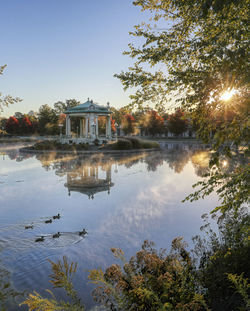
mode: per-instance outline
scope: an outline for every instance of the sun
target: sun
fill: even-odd
[[[231,89],[226,91],[221,95],[220,99],[224,101],[227,101],[231,99],[234,94],[235,96],[236,91],[235,89]]]

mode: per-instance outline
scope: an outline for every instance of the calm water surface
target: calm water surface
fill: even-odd
[[[204,200],[192,203],[181,203],[182,199],[192,191],[192,185],[199,180],[208,167],[208,153],[200,146],[189,144],[165,144],[163,151],[146,154],[136,154],[125,156],[95,156],[81,157],[73,155],[57,157],[53,154],[42,155],[20,154],[17,147],[1,147],[0,152],[0,267],[9,272],[12,283],[16,290],[30,292],[35,290],[44,295],[46,289],[51,287],[49,283],[50,266],[48,259],[55,261],[65,255],[72,261],[78,261],[78,273],[75,279],[75,285],[80,291],[83,300],[89,309],[94,305],[91,296],[92,285],[87,284],[87,270],[100,267],[105,268],[114,261],[109,248],[114,247],[123,248],[128,259],[138,250],[145,239],[155,241],[157,248],[170,248],[173,237],[182,236],[191,244],[191,238],[198,233],[202,223],[201,215],[215,207],[217,200],[215,194]],[[59,213],[62,217],[48,224],[44,222]],[[42,234],[46,237],[44,242],[36,243],[35,239]],[[85,237],[80,237],[78,232],[84,228],[89,232]],[[63,233],[58,239],[53,239],[52,235],[58,231]],[[61,291],[56,291],[58,297],[63,297]],[[24,229],[31,224],[34,229]],[[9,306],[10,311],[18,308]]]

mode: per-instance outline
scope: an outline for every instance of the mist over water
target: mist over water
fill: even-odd
[[[127,258],[135,254],[145,239],[154,241],[157,248],[170,248],[172,239],[182,235],[186,241],[191,243],[191,238],[198,233],[202,222],[201,215],[212,210],[216,206],[217,200],[215,194],[204,200],[192,203],[180,203],[192,190],[192,185],[203,177],[200,177],[208,171],[209,155],[204,146],[192,144],[163,144],[163,150],[146,154],[136,154],[124,156],[112,156],[100,154],[89,156],[66,155],[60,156],[54,153],[41,155],[21,153],[17,150],[19,146],[0,149],[0,262],[10,274],[13,286],[19,291],[27,290],[28,293],[34,290],[45,295],[45,289],[51,289],[49,282],[50,266],[48,259],[55,261],[66,255],[70,261],[78,261],[78,272],[75,282],[87,307],[90,308],[94,305],[91,297],[91,285],[87,284],[87,270],[100,267],[104,269],[115,261],[110,251],[110,247],[118,247],[124,250]],[[88,234],[82,236],[78,234],[84,227]],[[58,297],[63,297],[61,291],[57,291]],[[41,236],[45,240],[36,242]],[[52,218],[59,214],[59,219]],[[60,232],[58,237],[52,236]],[[7,310],[17,310],[11,307]]]

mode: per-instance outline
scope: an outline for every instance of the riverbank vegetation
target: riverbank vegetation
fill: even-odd
[[[159,149],[160,147],[157,142],[145,140],[134,137],[126,137],[122,138],[119,138],[117,141],[108,143],[106,142],[101,144],[100,141],[96,139],[93,146],[88,143],[84,143],[74,144],[76,143],[66,144],[60,143],[59,141],[53,140],[49,140],[38,142],[32,146],[24,148],[27,150],[38,151],[50,151],[54,152],[59,151],[85,151],[89,150],[93,151],[112,150],[126,150],[149,149]]]

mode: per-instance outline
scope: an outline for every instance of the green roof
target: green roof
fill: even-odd
[[[79,105],[68,109],[64,112],[65,114],[84,113],[95,113],[110,114],[113,112],[111,111],[110,111],[108,106],[105,107],[105,106],[98,105],[97,103],[93,103],[93,101],[88,100],[84,103]]]

